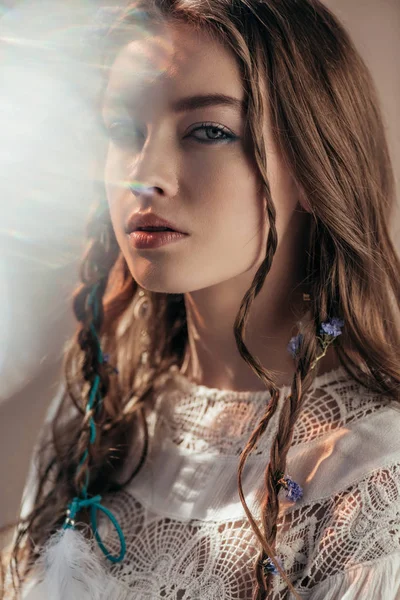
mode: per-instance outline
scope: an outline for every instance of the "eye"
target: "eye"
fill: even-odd
[[[124,147],[131,147],[137,143],[138,134],[138,130],[134,126],[133,122],[129,120],[116,120],[109,124],[106,124],[105,127],[106,135],[117,145]]]
[[[194,137],[202,143],[210,143],[222,141],[227,141],[231,139],[235,139],[236,136],[229,132],[225,127],[211,123],[203,123],[202,125],[193,129],[190,133],[191,136],[195,131],[203,131],[207,132],[205,138]],[[207,135],[210,131],[211,136]]]
[[[108,125],[105,125],[106,135],[118,146],[129,148],[137,144],[140,132],[134,125],[132,121],[128,120],[116,120]],[[204,123],[199,126],[194,128],[186,137],[194,137],[199,143],[208,144],[227,142],[236,138],[236,136],[229,132],[225,127],[211,123]],[[195,131],[200,131],[205,132],[205,137],[192,136]]]

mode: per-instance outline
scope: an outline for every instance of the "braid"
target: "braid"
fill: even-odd
[[[96,394],[94,402],[91,408],[87,408],[83,420],[82,427],[78,441],[77,448],[78,457],[84,457],[75,476],[75,484],[77,489],[81,490],[86,487],[89,479],[89,466],[93,461],[93,455],[94,449],[91,441],[91,429],[90,424],[93,419],[100,408],[98,398],[107,396],[109,385],[109,376],[107,371],[104,367],[103,362],[99,360],[99,353],[98,340],[96,332],[100,330],[103,318],[102,299],[103,298],[106,282],[103,278],[91,288],[86,288],[86,302],[89,298],[95,304],[98,309],[94,315],[93,304],[85,310],[84,317],[85,321],[81,330],[78,335],[78,342],[82,351],[84,352],[84,358],[82,370],[84,380],[90,384],[90,390],[94,385],[96,376],[100,377],[99,390],[99,394]]]
[[[326,318],[330,311],[335,312],[338,304],[334,297],[328,300],[326,289],[313,290],[312,319],[309,323],[301,323],[302,333],[292,339],[298,346],[293,356],[296,360],[296,368],[293,378],[290,394],[284,399],[279,417],[277,433],[271,444],[270,459],[265,472],[265,494],[261,509],[261,530],[251,513],[244,498],[242,486],[242,475],[246,460],[266,430],[268,425],[278,406],[279,391],[271,381],[270,385],[271,399],[265,412],[249,440],[240,457],[238,471],[239,496],[250,523],[261,545],[261,549],[255,563],[255,578],[257,583],[252,600],[265,600],[271,591],[273,575],[280,573],[295,596],[299,598],[275,553],[275,547],[279,509],[279,492],[284,482],[283,475],[286,469],[287,455],[292,441],[295,424],[302,410],[307,392],[315,377],[313,371],[317,362],[325,353],[328,346],[340,332],[343,321],[337,318],[322,324],[319,338],[316,329],[317,323]],[[246,317],[242,310],[248,311],[250,307],[249,299],[255,299],[260,279],[266,276],[267,266],[270,262],[268,252],[275,245],[267,243],[267,255],[242,303],[235,325],[235,333],[238,347],[243,357],[264,381],[270,381],[259,362],[251,356],[241,338]],[[309,274],[315,266],[311,263],[318,261],[318,252],[310,253]],[[322,343],[323,353],[319,355],[317,340]],[[270,236],[276,234],[273,221],[270,228]],[[313,232],[310,239],[313,245],[315,241]],[[273,219],[273,210],[269,214]],[[297,484],[293,484],[298,488],[302,491]]]
[[[99,399],[106,397],[109,389],[109,367],[103,359],[98,336],[101,332],[104,319],[103,297],[107,288],[108,278],[111,269],[115,264],[119,255],[119,248],[114,235],[105,201],[101,200],[94,209],[86,227],[86,234],[92,241],[88,248],[80,268],[81,287],[73,297],[73,310],[77,320],[82,324],[77,334],[77,341],[83,354],[82,371],[83,380],[88,383],[88,392],[85,406],[80,406],[81,410],[85,410],[81,428],[75,448],[75,457],[77,468],[74,479],[74,484],[76,491],[86,493],[89,485],[89,468],[95,461],[95,450],[99,447],[101,428],[94,426],[94,419],[99,417],[100,405]],[[90,400],[90,394],[95,384],[95,379],[99,382],[92,406],[88,407]],[[93,429],[96,429],[96,436],[93,435]]]
[[[273,556],[273,550],[265,536],[260,530],[245,501],[242,484],[242,474],[247,458],[265,431],[278,406],[279,392],[274,383],[268,376],[257,358],[253,357],[244,343],[243,336],[252,303],[259,292],[271,267],[273,258],[278,244],[278,237],[275,223],[276,217],[275,207],[270,199],[270,186],[266,179],[267,199],[267,211],[270,225],[267,242],[266,257],[257,272],[249,289],[243,299],[234,324],[234,332],[238,350],[246,362],[271,391],[271,400],[263,417],[251,436],[240,457],[238,469],[238,482],[239,496],[250,523],[265,553],[269,556]],[[256,569],[257,589],[264,589],[263,575],[258,566]]]
[[[238,482],[239,496],[248,519],[261,545],[261,549],[255,564],[256,587],[254,591],[254,600],[264,600],[271,589],[272,581],[272,573],[265,570],[265,560],[275,557],[275,545],[279,507],[277,475],[285,472],[287,454],[291,444],[294,427],[304,402],[304,395],[312,382],[311,365],[316,356],[315,324],[311,323],[305,330],[299,350],[300,358],[293,379],[291,393],[283,404],[282,411],[280,415],[277,434],[271,446],[270,461],[266,468],[265,475],[266,493],[261,508],[261,530],[248,508],[243,492],[242,481],[243,470],[248,457],[265,431],[278,406],[279,391],[258,360],[250,354],[243,340],[243,336],[251,305],[263,285],[271,266],[278,243],[278,239],[275,221],[277,212],[271,199],[268,179],[265,183],[266,193],[266,210],[269,220],[269,232],[267,242],[266,257],[257,272],[250,288],[243,298],[234,326],[235,337],[238,349],[241,355],[261,380],[265,383],[271,394],[271,398],[265,413],[251,436],[239,459],[238,474]],[[298,597],[288,577],[274,559],[273,563],[287,583],[290,590]],[[316,259],[310,257],[310,261]]]
[[[77,336],[78,343],[83,353],[83,360],[81,370],[83,378],[91,390],[96,376],[100,377],[99,396],[106,399],[110,387],[109,366],[99,360],[99,346],[97,334],[112,321],[115,329],[122,308],[126,309],[127,304],[132,298],[134,307],[138,290],[138,286],[132,277],[117,243],[108,212],[101,202],[95,209],[87,226],[87,236],[93,240],[82,263],[80,273],[83,284],[74,296],[73,307],[76,318],[83,324]],[[83,489],[89,478],[89,469],[92,477],[96,468],[96,450],[99,465],[104,464],[104,459],[100,454],[106,447],[105,439],[101,445],[101,435],[108,434],[112,440],[115,436],[120,440],[124,431],[128,431],[135,417],[143,434],[143,444],[138,462],[124,483],[106,482],[110,491],[115,491],[125,486],[138,473],[144,462],[148,449],[148,430],[145,414],[145,408],[148,398],[152,396],[156,381],[159,362],[176,363],[176,357],[182,355],[187,336],[186,317],[183,295],[171,295],[166,303],[158,294],[147,293],[147,299],[150,305],[145,317],[139,316],[139,321],[146,319],[146,330],[154,326],[148,319],[149,314],[164,314],[169,326],[165,331],[165,339],[161,344],[159,334],[157,348],[149,345],[150,357],[147,362],[145,372],[149,373],[153,372],[154,377],[141,377],[139,381],[135,381],[136,390],[134,395],[129,395],[123,402],[122,410],[108,414],[106,423],[99,413],[100,406],[96,400],[91,408],[87,410],[88,399],[82,410],[86,408],[76,448],[76,457],[78,462],[83,456],[75,477],[75,484],[78,489]],[[95,416],[101,423],[102,427],[95,427],[98,433],[95,445],[90,444],[90,422]],[[108,283],[117,288],[119,293],[114,295],[109,303],[104,303],[104,296]],[[160,346],[163,353],[157,357],[155,369],[150,368]],[[101,485],[105,483],[100,471]],[[95,315],[93,309],[94,304],[98,310]],[[108,402],[107,411],[113,410]],[[103,323],[106,316],[107,324]]]
[[[303,334],[303,339],[308,341],[306,353],[296,371],[294,375],[290,394],[283,402],[278,424],[278,431],[271,445],[270,460],[265,473],[266,494],[261,509],[261,517],[265,538],[275,554],[275,544],[277,532],[277,522],[279,510],[279,500],[278,495],[281,487],[277,485],[277,474],[285,472],[288,452],[291,445],[294,428],[304,403],[306,392],[312,383],[314,377],[311,371],[311,363],[316,358],[317,348],[314,327],[311,323],[312,331]],[[273,574],[263,570],[263,564],[266,558],[263,548],[258,558],[256,565],[257,580],[260,584],[255,596],[255,600],[262,600],[271,591]],[[265,588],[264,581],[263,574],[265,578]]]

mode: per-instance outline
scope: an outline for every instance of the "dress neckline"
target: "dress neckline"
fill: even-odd
[[[229,400],[246,401],[258,401],[269,397],[270,393],[267,389],[258,391],[239,391],[208,387],[208,386],[197,384],[189,380],[188,377],[180,372],[177,365],[172,365],[169,370],[170,375],[182,391],[196,397],[211,397],[215,400],[229,398]],[[347,373],[343,366],[341,366],[316,376],[312,385],[312,389],[316,389],[334,382],[343,376],[347,377]],[[282,394],[290,391],[290,385],[282,385],[277,387]]]

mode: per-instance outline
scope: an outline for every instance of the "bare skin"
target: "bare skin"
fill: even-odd
[[[137,130],[137,140],[127,148],[111,139],[106,163],[105,178],[111,217],[117,239],[133,277],[142,288],[156,292],[184,294],[188,322],[189,342],[187,354],[181,372],[196,383],[215,388],[240,391],[266,389],[240,355],[234,339],[233,326],[242,299],[264,257],[269,227],[259,178],[244,136],[245,113],[230,106],[215,105],[174,113],[171,104],[186,96],[220,93],[244,100],[240,71],[231,51],[209,38],[205,32],[197,33],[186,25],[169,24],[162,34],[130,43],[122,49],[112,67],[103,112],[107,127],[118,119],[131,119],[127,126]],[[295,326],[303,312],[304,273],[310,218],[307,202],[279,155],[267,114],[265,129],[268,176],[277,213],[278,248],[263,288],[252,305],[245,340],[247,347],[274,376],[277,385],[288,385],[292,379],[295,365],[287,350],[289,339],[298,333]],[[137,250],[130,245],[125,230],[126,220],[133,211],[152,212],[169,220],[189,235],[181,240],[155,249]],[[331,346],[319,365],[320,375],[340,365]],[[135,191],[120,185],[121,181],[137,181],[152,187],[151,192]],[[120,94],[127,100],[117,108],[112,108],[109,98]],[[231,138],[214,130],[221,125]],[[205,122],[212,128],[193,131]]]

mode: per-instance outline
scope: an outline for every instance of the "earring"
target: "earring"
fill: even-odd
[[[138,299],[137,299],[133,309],[133,314],[136,319],[144,319],[149,316],[150,308],[150,302],[143,289],[138,292]],[[149,353],[147,349],[150,340],[146,330],[142,329],[140,333],[141,343],[144,349],[141,353],[140,358],[140,364],[145,365],[148,363]]]
[[[303,293],[303,301],[306,302],[310,302],[311,298],[310,299],[310,294],[306,293]]]
[[[148,316],[150,305],[149,301],[143,290],[140,290],[138,294],[138,298],[135,303],[133,310],[133,314],[136,319],[142,319]]]

